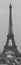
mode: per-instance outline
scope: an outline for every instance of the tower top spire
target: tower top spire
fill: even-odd
[[[9,10],[10,8],[9,14],[10,12],[9,17],[9,33],[12,33],[13,32],[12,27],[12,6],[10,1]]]
[[[9,6],[10,10],[12,8],[11,1]]]

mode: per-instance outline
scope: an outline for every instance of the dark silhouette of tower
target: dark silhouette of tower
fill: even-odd
[[[4,47],[4,50],[2,55],[4,56],[5,52],[9,51],[13,51],[17,57],[18,50],[17,52],[17,47],[15,43],[13,32],[12,23],[12,5],[10,3],[9,8],[9,29],[7,37],[6,44]],[[9,45],[9,40],[12,40],[12,45]]]
[[[12,23],[12,5],[10,3],[9,10],[10,8],[9,14],[10,12],[9,17],[9,29],[7,37],[6,46],[5,44],[5,49],[12,48],[17,48],[17,46],[15,44],[14,35],[13,34]],[[8,46],[9,42],[9,40],[12,40],[12,46]]]
[[[5,59],[5,56],[7,58],[8,53],[9,54],[12,54],[13,56],[18,57],[18,52],[17,47],[15,43],[13,32],[12,25],[12,5],[10,3],[9,8],[9,14],[10,12],[9,17],[9,29],[7,37],[6,44],[4,47],[4,49],[2,55],[2,59]],[[12,45],[9,45],[9,40],[12,40]]]
[[[9,13],[9,29],[7,37],[6,44],[4,47],[4,49],[3,53],[4,53],[7,51],[12,50],[15,54],[18,53],[16,44],[15,43],[13,32],[12,25],[12,5],[10,3],[9,8],[10,10],[9,11],[10,15]],[[12,46],[9,45],[9,40],[12,40]],[[5,54],[3,54],[3,55],[4,55]]]

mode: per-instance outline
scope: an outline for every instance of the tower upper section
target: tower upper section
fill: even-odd
[[[12,6],[10,2],[9,9],[9,33],[10,33],[14,32],[12,30]]]

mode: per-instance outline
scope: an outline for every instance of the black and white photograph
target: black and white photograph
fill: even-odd
[[[21,0],[0,0],[0,65],[21,65]]]

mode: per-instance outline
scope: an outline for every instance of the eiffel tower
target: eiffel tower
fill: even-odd
[[[14,52],[19,52],[17,50],[17,46],[16,46],[13,33],[12,24],[12,5],[10,3],[9,7],[10,11],[9,20],[9,29],[7,37],[6,45],[4,47],[4,53],[7,49],[8,51],[11,50]],[[9,40],[12,40],[12,45],[9,45]]]
[[[9,9],[10,9],[9,14],[10,12],[9,17],[9,29],[7,37],[6,46],[5,44],[4,49],[2,55],[2,59],[5,58],[6,55],[6,59],[8,54],[12,54],[13,56],[18,57],[18,52],[17,47],[15,43],[13,32],[12,25],[12,6],[10,2]],[[12,40],[12,45],[9,45],[9,40]],[[8,56],[10,57],[10,55]],[[12,58],[10,58],[10,59],[11,59]]]

